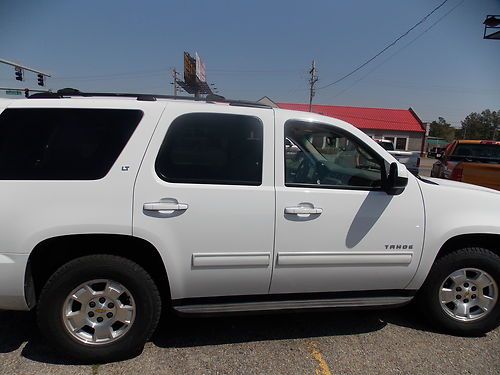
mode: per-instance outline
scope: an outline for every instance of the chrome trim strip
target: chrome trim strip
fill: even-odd
[[[331,266],[342,265],[361,266],[384,265],[407,265],[411,263],[413,252],[359,252],[355,253],[349,252],[278,252],[277,259],[277,266]]]
[[[231,253],[192,253],[192,266],[195,267],[264,267],[269,267],[271,256],[271,252],[235,252]]]
[[[408,297],[398,296],[396,297],[380,297],[358,298],[343,298],[335,299],[313,300],[281,301],[250,302],[192,305],[174,306],[175,310],[181,313],[200,313],[198,314],[240,312],[281,310],[298,309],[338,308],[347,307],[359,307],[386,306],[402,304],[411,301],[413,297]]]

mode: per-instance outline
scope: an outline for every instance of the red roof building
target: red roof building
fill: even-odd
[[[395,149],[413,151],[421,151],[425,130],[424,125],[412,108],[406,109],[397,109],[375,108],[342,106],[322,105],[312,105],[312,112],[343,120],[353,125],[362,130],[374,139],[386,139],[393,142]],[[309,104],[274,102],[268,98],[264,97],[258,101],[260,102],[284,109],[303,111],[309,112]]]

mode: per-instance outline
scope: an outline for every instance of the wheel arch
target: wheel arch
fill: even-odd
[[[500,234],[471,233],[467,234],[463,234],[454,236],[447,240],[441,247],[437,254],[436,259],[437,259],[450,252],[461,248],[470,247],[483,247],[499,255],[500,255]]]
[[[163,302],[170,302],[170,286],[167,271],[163,260],[159,252],[154,245],[144,239],[128,235],[88,233],[84,234],[64,235],[46,239],[37,244],[33,249],[30,255],[26,272],[25,293],[28,305],[31,309],[35,305],[40,295],[41,290],[52,274],[60,267],[69,261],[86,255],[107,254],[121,256],[135,262],[145,269],[152,277],[161,293]]]
[[[500,256],[500,233],[483,233],[472,231],[471,232],[454,234],[443,242],[426,245],[423,252],[421,261],[415,275],[406,287],[406,289],[419,290],[428,278],[437,259],[455,250],[467,247],[482,247],[491,251]],[[436,252],[432,250],[436,248]]]

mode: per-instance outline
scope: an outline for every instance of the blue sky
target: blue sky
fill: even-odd
[[[261,1],[129,1],[77,1],[63,0],[44,1],[0,0],[0,56],[51,73],[48,83],[49,88],[75,87],[81,90],[172,93],[170,68],[176,67],[181,71],[183,51],[198,52],[205,61],[208,81],[215,83],[222,95],[233,98],[256,100],[265,95],[277,101],[308,102],[307,75],[312,58],[316,60],[319,74],[319,87],[336,80],[375,54],[439,4],[443,0]],[[483,40],[483,22],[487,14],[500,14],[500,0],[449,0],[446,4],[422,25],[366,67],[337,85],[318,91],[314,103],[322,104],[399,108],[413,107],[424,122],[443,116],[456,126],[469,112],[487,109],[500,110],[500,41]],[[13,67],[0,65],[0,87],[36,87],[36,76],[27,73],[27,82],[14,81]]]

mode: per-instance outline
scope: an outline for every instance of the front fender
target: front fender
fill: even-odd
[[[446,242],[459,236],[468,235],[500,235],[500,194],[492,190],[476,186],[433,179],[430,183],[418,180],[421,189],[425,208],[425,234],[424,245],[421,260],[416,275],[406,288],[410,289],[419,289],[424,282],[436,258]],[[463,245],[470,246],[470,241]],[[460,248],[460,242],[455,245]]]

